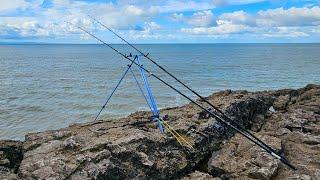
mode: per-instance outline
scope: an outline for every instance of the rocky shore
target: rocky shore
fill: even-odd
[[[287,89],[272,91],[253,92],[228,90],[216,93],[208,97],[208,100],[217,106],[232,118],[236,120],[253,133],[285,156],[299,170],[293,171],[250,142],[242,136],[222,126],[218,126],[215,120],[192,104],[188,104],[180,107],[163,109],[160,113],[174,129],[191,142],[194,149],[181,146],[169,133],[161,134],[150,122],[151,112],[137,112],[125,118],[100,121],[84,124],[73,125],[63,129],[36,133],[27,134],[24,141],[0,141],[0,179],[218,179],[320,179],[320,85],[309,85],[303,88],[295,90]]]

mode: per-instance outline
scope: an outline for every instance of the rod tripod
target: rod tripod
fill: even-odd
[[[141,58],[145,56],[142,55],[135,55],[134,58],[133,63],[132,61],[130,65],[129,63],[127,68],[114,88],[104,104],[96,116],[94,120],[96,121],[105,107],[106,107],[111,98],[114,94],[117,89],[120,85],[123,80],[128,73],[130,71],[133,77],[133,78],[137,85],[140,91],[148,106],[153,113],[153,117],[152,122],[157,122],[158,126],[159,129],[161,133],[165,133],[164,132],[163,124],[160,122],[161,120],[159,116],[159,113],[157,105],[147,77],[145,74],[145,70],[141,68],[142,66]],[[134,73],[133,68],[132,66],[134,62],[138,64],[139,64],[138,68],[145,87],[145,91],[147,91],[147,96],[146,96],[142,87],[141,86],[137,77]],[[131,52],[128,57],[132,57]]]

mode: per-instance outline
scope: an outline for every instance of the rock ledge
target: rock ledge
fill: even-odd
[[[167,122],[177,131],[191,142],[195,149],[191,150],[178,144],[176,140],[167,133],[163,136],[149,121],[151,112],[136,112],[125,118],[72,125],[64,129],[27,134],[24,142],[14,141],[0,141],[0,179],[307,179],[320,179],[320,85],[309,85],[298,90],[288,89],[272,91],[254,92],[228,90],[216,93],[208,97],[209,101],[216,105],[227,114],[264,141],[289,159],[299,170],[292,171],[240,135],[222,126],[191,103],[180,107],[162,109],[160,115],[167,115]]]

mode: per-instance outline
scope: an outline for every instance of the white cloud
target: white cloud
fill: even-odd
[[[18,11],[17,10],[21,11],[25,11],[29,9],[35,9],[39,8],[41,4],[42,4],[44,0],[7,0],[0,0],[0,15],[4,15],[7,16],[9,12],[10,13]]]
[[[316,34],[319,34],[320,36],[320,25],[315,27],[311,30],[311,31]]]
[[[217,20],[217,26],[211,27],[205,27],[187,28],[182,28],[182,30],[181,31],[189,34],[198,35],[226,35],[238,33],[243,32],[248,32],[253,30],[249,27],[245,25],[233,24],[231,22],[219,20],[218,22]]]
[[[0,24],[0,28],[2,31],[1,36],[3,37],[14,38],[33,38],[57,36],[65,35],[67,33],[68,29],[66,25],[67,24],[57,24],[49,22],[44,23],[40,23],[37,19],[30,17],[9,17],[5,18],[1,18],[2,20]]]
[[[250,4],[254,3],[268,1],[266,0],[226,0],[228,4],[235,5]]]
[[[254,13],[250,13],[243,11],[239,11],[221,14],[219,17],[215,16],[212,9],[218,6],[228,5],[247,4],[264,1],[265,0],[204,0],[200,1],[194,0],[176,0],[170,1],[148,0],[120,0],[114,3],[104,3],[96,1],[91,2],[87,1],[69,0],[51,0],[52,4],[45,8],[41,6],[44,0],[12,0],[8,1],[0,0],[0,39],[13,38],[48,38],[65,37],[70,36],[70,33],[74,33],[73,37],[89,38],[82,33],[79,35],[80,31],[64,22],[67,21],[80,25],[95,33],[105,31],[103,28],[91,22],[87,15],[92,15],[98,19],[109,27],[128,32],[133,38],[160,39],[171,37],[178,36],[210,36],[225,37],[244,34],[252,36],[275,37],[285,37],[289,38],[310,36],[313,34],[320,34],[320,7],[311,5],[298,8],[294,7],[287,9],[281,8],[265,10]],[[162,26],[156,23],[159,17],[164,18],[168,13],[172,14],[171,19],[177,23],[172,26],[167,24],[166,19]],[[188,13],[184,13],[184,11],[192,11]]]
[[[277,28],[272,28],[265,32],[261,33],[263,37],[282,37],[293,38],[302,37],[306,37],[311,36],[308,33],[301,31],[301,28],[289,27],[275,27]]]
[[[217,17],[217,26],[209,26],[204,25],[200,27],[190,28],[182,28],[181,31],[188,34],[195,35],[220,35],[243,34],[255,36],[274,37],[283,37],[288,38],[303,37],[307,37],[314,33],[318,33],[318,29],[315,27],[319,27],[320,23],[320,7],[311,7],[309,8],[305,7],[299,8],[291,7],[293,8],[286,9],[280,8],[261,11],[255,14],[249,14],[243,11],[238,11],[230,13],[225,13]],[[176,19],[182,15],[176,15]]]
[[[162,27],[160,25],[154,22],[145,22],[143,27],[142,30],[130,30],[129,35],[130,33],[131,38],[136,39],[142,38],[144,39],[148,39],[152,38],[154,39],[158,39],[162,37],[164,37],[158,33],[156,33],[154,32],[162,29]]]
[[[228,5],[228,2],[225,0],[213,0],[213,4],[218,7],[220,6],[224,6]]]
[[[176,22],[182,22],[186,19],[184,19],[184,15],[181,13],[173,13],[171,17],[172,20]]]
[[[282,8],[272,9],[264,11],[259,11],[256,18],[257,18],[257,25],[260,26],[310,26],[319,25],[320,23],[320,9],[319,7],[315,7],[307,8],[308,7],[298,8],[293,7],[291,8],[286,10]]]
[[[249,4],[261,2],[266,1],[268,0],[213,0],[213,4],[216,6],[220,6],[233,5],[240,5]]]
[[[181,13],[174,13],[171,17],[172,20],[178,22],[183,22],[193,27],[209,27],[217,24],[214,16],[212,12],[210,10],[206,10],[204,11],[200,11],[196,12],[192,15],[188,17],[185,16]]]
[[[126,11],[130,14],[138,16],[140,16],[144,13],[143,9],[136,6],[130,5],[126,7],[125,11]]]
[[[237,24],[254,25],[255,23],[255,18],[251,16],[247,13],[243,11],[234,11],[236,12],[229,13],[225,13],[219,16],[219,19],[222,20],[232,22],[233,24]]]
[[[40,0],[34,0],[33,3],[26,3],[16,2],[20,5],[11,5],[12,9],[23,8],[34,8],[37,14],[37,18],[22,17],[0,17],[0,24],[1,32],[5,32],[0,35],[0,38],[13,37],[13,34],[17,38],[33,38],[37,36],[44,37],[69,36],[68,31],[72,33],[78,33],[80,32],[63,21],[67,21],[82,26],[87,29],[94,28],[95,31],[103,28],[97,28],[93,24],[87,15],[92,15],[111,28],[124,29],[129,29],[137,24],[137,23],[150,22],[149,28],[156,28],[161,26],[151,22],[152,18],[155,14],[155,12],[149,9],[143,9],[135,5],[117,6],[111,3],[108,3],[101,5],[101,3],[90,3],[82,1],[56,0],[52,0],[52,7],[48,8],[39,8],[42,3]]]
[[[202,11],[194,13],[188,20],[187,23],[192,26],[197,27],[208,27],[214,25],[215,25],[215,19],[213,13],[209,10],[205,10],[207,11]]]
[[[161,26],[155,22],[151,22],[147,23],[148,27],[153,30],[157,30],[161,29]]]
[[[167,4],[166,4],[162,6],[156,6],[157,9],[159,9],[159,12],[173,12],[190,11],[195,11],[211,9],[215,7],[212,2],[205,2],[187,1],[167,1]]]
[[[24,0],[8,0],[10,1],[5,0],[1,0],[0,3],[0,12],[8,12],[18,9],[23,9],[21,10],[28,8],[30,5],[30,3],[29,3]]]
[[[69,0],[52,0],[52,4],[56,7],[69,7],[67,6],[71,5],[71,1]]]
[[[261,11],[254,15],[251,15],[243,11],[237,11],[235,12],[222,14],[218,19],[227,20],[236,24],[244,24],[252,26],[268,27],[285,26],[312,26],[320,24],[320,7],[313,7],[309,8],[305,7],[301,8],[296,8],[294,7],[286,10],[282,8],[272,9]]]
[[[131,5],[138,6],[143,9],[145,10],[154,12],[159,13],[164,13],[190,11],[195,11],[206,10],[214,8],[215,6],[212,0],[200,0],[202,1],[196,0],[172,0],[168,1],[168,0],[164,1],[154,0],[118,0],[117,3],[120,6],[124,6]]]

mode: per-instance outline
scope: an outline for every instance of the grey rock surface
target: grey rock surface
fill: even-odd
[[[151,112],[136,112],[125,118],[104,120],[90,123],[72,125],[64,129],[27,134],[24,142],[6,141],[0,141],[0,179],[180,179],[281,179],[317,179],[320,175],[320,142],[319,138],[320,130],[319,122],[320,116],[320,86],[314,85],[309,85],[304,88],[296,90],[285,90],[257,92],[237,91],[230,90],[219,92],[207,97],[209,101],[218,107],[232,118],[286,156],[299,170],[291,171],[284,165],[240,135],[218,123],[212,118],[192,104],[160,110],[161,115],[168,115],[167,122],[186,139],[191,143],[194,149],[182,146],[169,133],[161,134],[154,124],[150,123]],[[268,111],[272,105],[275,111]]]

